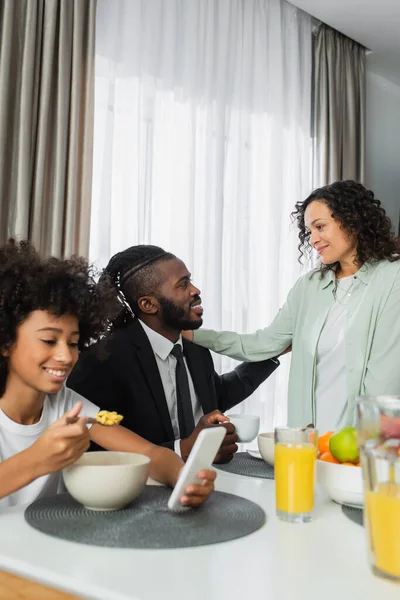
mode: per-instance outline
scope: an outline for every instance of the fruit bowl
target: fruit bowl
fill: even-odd
[[[362,507],[364,502],[363,495],[363,489],[362,470],[360,467],[338,464],[317,460],[317,483],[323,487],[331,499],[340,504],[356,507]]]

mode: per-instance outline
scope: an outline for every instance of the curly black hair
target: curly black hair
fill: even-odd
[[[8,243],[0,247],[0,351],[7,351],[16,341],[18,327],[34,310],[46,310],[55,316],[72,315],[78,318],[80,335],[78,344],[80,351],[99,338],[108,331],[110,321],[118,311],[118,305],[115,287],[103,277],[101,282],[96,283],[94,270],[84,258],[75,256],[67,260],[52,258],[43,259],[29,242],[10,239]],[[4,394],[8,370],[8,359],[1,354],[0,359],[0,397]]]
[[[331,211],[333,217],[339,221],[343,230],[351,236],[355,234],[357,241],[357,253],[356,262],[359,267],[367,261],[378,261],[384,259],[394,261],[399,259],[398,250],[398,245],[391,222],[379,200],[374,197],[374,193],[367,189],[363,185],[352,180],[338,181],[315,190],[306,200],[296,203],[295,208],[291,215],[293,220],[297,221],[300,242],[298,248],[300,252],[299,261],[305,256],[309,256],[312,248],[309,242],[309,233],[306,229],[305,222],[305,215],[306,209],[310,203],[317,200],[325,202]],[[321,271],[332,270],[336,271],[339,263],[321,264]]]

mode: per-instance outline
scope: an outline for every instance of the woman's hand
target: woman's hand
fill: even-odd
[[[197,475],[198,479],[202,480],[201,484],[191,484],[186,488],[183,496],[181,497],[180,502],[183,506],[192,507],[198,507],[206,501],[214,490],[214,482],[216,478],[216,472],[213,470],[201,470]]]
[[[182,330],[181,333],[182,337],[186,339],[188,341],[193,342],[194,334],[193,330]]]
[[[29,449],[31,456],[38,467],[39,476],[58,471],[73,463],[88,449],[90,442],[89,432],[87,428],[87,418],[79,416],[83,404],[79,401],[72,409],[48,428]],[[67,425],[67,419],[73,422]]]

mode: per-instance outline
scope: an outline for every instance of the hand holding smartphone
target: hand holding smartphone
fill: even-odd
[[[210,469],[221,444],[227,432],[223,426],[218,426],[204,429],[200,432],[184,466],[181,472],[178,480],[172,492],[168,502],[168,508],[172,511],[178,512],[188,509],[180,504],[180,499],[183,495],[188,485],[201,483],[196,474],[203,469]]]

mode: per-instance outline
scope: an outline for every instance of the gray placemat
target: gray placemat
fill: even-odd
[[[214,492],[207,502],[198,509],[188,509],[180,513],[173,513],[167,509],[167,502],[171,493],[170,489],[158,486],[146,486],[144,492],[131,504],[122,510],[103,512],[87,510],[67,493],[37,500],[25,510],[25,519],[33,527],[46,534],[74,542],[99,546],[148,549],[165,548],[179,548],[217,543],[242,537],[256,531],[264,524],[266,517],[265,513],[257,504],[235,495],[221,492]]]
[[[229,463],[223,464],[214,464],[213,467],[220,470],[230,473],[253,477],[270,479],[274,479],[274,468],[262,460],[251,456],[246,452],[235,453],[233,458]]]
[[[363,526],[363,509],[344,505],[342,505],[342,512],[351,520],[355,523],[359,525]]]

